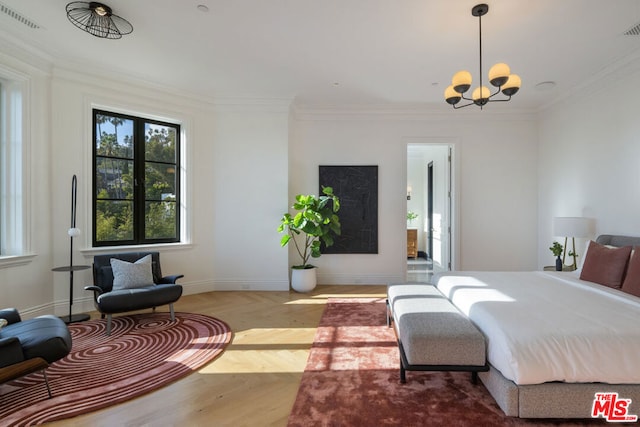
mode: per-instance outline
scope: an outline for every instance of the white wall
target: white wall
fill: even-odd
[[[637,101],[640,94],[640,58],[636,57],[623,68],[586,87],[575,96],[548,109],[541,114],[539,124],[540,131],[539,166],[539,266],[552,264],[554,258],[548,249],[553,241],[551,225],[553,216],[583,216],[595,219],[596,234],[624,234],[640,236],[640,105]],[[579,256],[584,251],[584,241],[576,243]]]
[[[208,170],[211,176],[203,180],[198,179],[199,189],[194,190],[197,200],[202,195],[211,194],[211,198],[203,196],[202,206],[195,206],[194,211],[200,218],[193,223],[196,227],[196,236],[209,229],[207,243],[211,248],[208,263],[212,265],[216,290],[250,289],[255,290],[285,290],[289,289],[287,251],[279,246],[281,236],[277,233],[280,217],[288,208],[288,103],[286,107],[276,106],[270,112],[263,107],[256,111],[217,111],[213,118],[210,139],[213,145],[206,150],[212,153],[202,158],[199,171]]]
[[[0,65],[5,75],[13,75],[26,80],[28,111],[24,118],[26,125],[23,167],[25,168],[23,198],[26,203],[25,219],[28,226],[28,237],[27,248],[29,253],[35,255],[30,263],[23,265],[0,268],[0,307],[12,307],[31,310],[24,313],[28,316],[30,313],[44,313],[49,310],[54,293],[52,282],[52,254],[50,232],[51,216],[45,213],[50,212],[51,201],[49,181],[51,169],[50,154],[50,71],[46,63],[22,50],[16,49],[8,43],[4,44],[0,43]]]
[[[120,82],[96,79],[57,69],[53,82],[53,146],[57,148],[52,157],[53,194],[67,196],[71,173],[76,173],[83,193],[78,198],[80,227],[87,230],[78,245],[85,258],[78,261],[90,264],[95,251],[90,250],[91,198],[91,107],[97,105],[105,109],[124,109],[130,112],[181,120],[185,134],[187,192],[184,196],[187,204],[186,217],[191,229],[190,245],[161,247],[163,272],[186,274],[180,281],[187,293],[233,289],[288,290],[287,253],[279,248],[279,237],[275,229],[281,212],[287,203],[288,102],[278,101],[263,103],[253,101],[208,103]],[[64,263],[65,236],[68,215],[68,198],[56,197],[53,204],[54,221],[53,238],[55,263]],[[78,287],[91,282],[90,271],[78,275]],[[58,290],[63,290],[62,279],[55,281]],[[64,293],[58,293],[55,300],[64,300]],[[88,296],[79,290],[78,295]]]
[[[0,295],[4,305],[40,312],[49,310],[64,315],[68,300],[68,276],[50,271],[52,267],[67,264],[70,178],[77,173],[80,185],[78,222],[84,234],[76,243],[75,263],[90,263],[93,252],[89,250],[90,227],[91,147],[90,110],[92,103],[182,120],[187,133],[189,190],[191,242],[186,248],[163,248],[163,265],[165,273],[183,273],[186,293],[226,289],[287,289],[290,251],[279,247],[278,220],[297,193],[317,192],[318,165],[379,165],[379,254],[325,255],[318,260],[320,284],[373,284],[404,280],[406,265],[406,140],[438,137],[454,142],[454,239],[457,249],[454,255],[454,269],[511,270],[536,269],[543,263],[542,248],[548,248],[550,216],[594,214],[601,230],[640,234],[634,216],[639,202],[625,183],[637,184],[638,126],[633,120],[639,112],[627,93],[638,73],[629,73],[626,81],[613,81],[580,104],[560,105],[542,115],[538,148],[538,117],[512,112],[509,108],[461,111],[410,109],[369,110],[296,108],[290,117],[287,101],[240,101],[203,100],[122,78],[112,80],[55,68],[52,76],[45,62],[30,66],[11,53],[0,57],[2,63],[21,68],[32,77],[32,141],[29,173],[32,233],[31,240],[36,260],[27,266],[0,269]],[[76,303],[79,311],[91,310],[90,296],[81,288],[92,280],[89,271],[76,274]],[[583,147],[584,140],[597,147],[593,153]],[[560,163],[574,168],[569,173],[560,170]],[[607,177],[595,177],[601,169]]]
[[[27,317],[44,313],[67,314],[69,298],[69,276],[65,273],[52,273],[51,267],[69,265],[70,190],[72,174],[78,175],[78,211],[77,224],[84,234],[74,240],[74,264],[91,264],[92,257],[97,251],[91,249],[91,108],[95,105],[133,113],[148,114],[181,121],[186,137],[184,141],[187,160],[185,175],[190,183],[184,196],[188,207],[184,215],[190,226],[190,244],[160,247],[164,274],[184,273],[185,294],[225,289],[288,290],[288,252],[280,248],[277,227],[279,218],[288,205],[288,166],[289,100],[203,100],[153,87],[147,82],[134,82],[121,78],[94,77],[78,72],[54,67],[44,58],[36,58],[33,65],[6,44],[0,48],[0,66],[18,70],[30,79],[31,101],[30,116],[31,144],[28,154],[27,170],[31,250],[36,256],[29,265],[0,268],[0,298],[4,307],[15,306]],[[90,269],[75,273],[74,312],[93,310],[91,294],[81,288],[92,282]]]
[[[492,114],[489,110],[447,114],[413,111],[405,115],[397,115],[394,111],[373,113],[339,110],[326,111],[299,108],[292,124],[290,175],[290,197],[301,192],[315,192],[318,187],[318,165],[344,165],[355,164],[379,166],[379,254],[324,255],[314,262],[319,266],[319,283],[363,283],[372,284],[403,280],[406,263],[406,138],[449,138],[455,140],[456,166],[455,186],[457,215],[456,234],[458,252],[455,267],[460,269],[517,270],[534,268],[536,263],[537,187],[537,136],[535,120],[527,116]]]

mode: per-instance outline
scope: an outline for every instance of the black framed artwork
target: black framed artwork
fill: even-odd
[[[335,194],[340,200],[340,209],[338,213],[341,224],[341,235],[335,239],[334,245],[327,247],[323,247],[322,252],[328,254],[352,254],[359,253],[378,254],[378,166],[326,166],[320,165],[319,172],[320,195],[322,192],[322,186],[333,188]]]

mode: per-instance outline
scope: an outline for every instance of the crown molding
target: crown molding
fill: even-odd
[[[53,70],[54,77],[73,82],[79,82],[91,86],[102,88],[108,87],[110,91],[117,91],[126,94],[139,96],[151,99],[161,99],[166,103],[166,97],[171,97],[176,104],[191,108],[207,108],[226,111],[265,111],[283,113],[288,113],[292,100],[288,98],[234,97],[213,97],[195,94],[177,88],[164,85],[145,79],[115,71],[104,70],[77,63],[66,62],[56,64]]]
[[[590,97],[595,93],[603,89],[608,82],[618,80],[634,74],[640,72],[640,47],[634,51],[634,52],[608,64],[590,77],[579,84],[566,90],[546,103],[540,106],[538,112],[543,112],[552,108],[558,105],[568,104],[578,100]]]
[[[463,110],[454,110],[443,104],[363,104],[343,105],[327,104],[323,105],[317,104],[294,104],[292,106],[292,114],[296,120],[305,121],[323,121],[327,120],[334,121],[346,120],[351,121],[378,121],[382,120],[395,121],[448,121],[464,119],[465,121],[474,120],[480,121],[489,118],[494,119],[498,118],[508,120],[531,120],[536,118],[538,113],[533,109],[512,108],[508,109],[493,109],[486,107],[482,110],[475,108],[471,108]]]
[[[52,69],[53,59],[50,55],[7,32],[0,30],[0,62],[21,70],[29,72],[31,74],[38,74],[49,75]]]

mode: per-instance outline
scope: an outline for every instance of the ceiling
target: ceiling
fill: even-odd
[[[455,71],[467,68],[478,81],[478,19],[470,14],[476,0],[105,0],[114,13],[130,21],[135,30],[118,41],[96,38],[74,27],[67,19],[65,11],[67,0],[0,0],[0,36],[27,48],[44,52],[60,67],[98,73],[113,72],[202,97],[292,99],[300,105],[435,105],[450,108],[443,102],[443,93]],[[538,108],[575,90],[581,90],[596,78],[623,65],[627,60],[640,56],[640,35],[623,35],[640,22],[640,0],[493,0],[488,2],[490,11],[482,19],[485,82],[489,66],[496,62],[506,62],[522,79],[522,88],[509,103],[492,104],[497,108]],[[34,30],[10,14],[11,10],[41,27]],[[536,85],[550,81],[557,83],[554,88],[542,90]],[[209,11],[201,11],[198,5],[204,5]]]

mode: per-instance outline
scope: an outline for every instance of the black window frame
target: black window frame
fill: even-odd
[[[93,227],[92,234],[92,243],[93,247],[150,245],[168,243],[179,243],[181,239],[181,217],[180,213],[181,199],[180,191],[181,187],[180,179],[181,127],[179,123],[166,122],[158,120],[93,108],[92,113],[92,220]],[[97,175],[98,169],[98,158],[111,158],[117,160],[132,160],[128,158],[115,156],[111,157],[98,154],[97,118],[99,115],[119,118],[133,121],[133,134],[134,138],[133,147],[134,178],[133,201],[133,239],[127,240],[111,240],[97,241],[97,205],[99,200],[124,200],[122,199],[98,199]],[[145,206],[147,202],[168,202],[164,200],[146,199],[145,190],[145,179],[146,163],[162,164],[174,168],[175,176],[174,190],[175,196],[175,237],[150,239],[145,237]],[[146,161],[145,152],[146,139],[145,128],[147,124],[170,127],[175,129],[175,162],[157,161]]]

